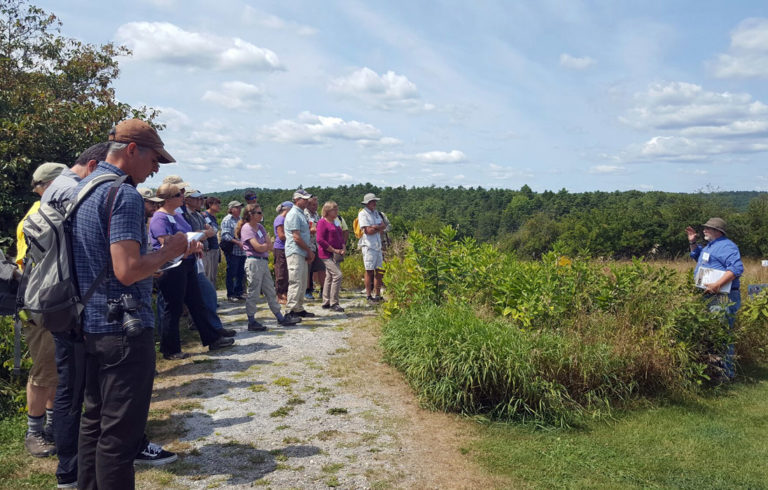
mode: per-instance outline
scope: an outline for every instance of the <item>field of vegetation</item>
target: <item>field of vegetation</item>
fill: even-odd
[[[436,237],[413,233],[404,249],[387,264],[386,283],[388,295],[382,339],[386,360],[403,372],[425,406],[498,420],[519,420],[547,426],[567,426],[610,415],[613,411],[655,400],[684,400],[708,391],[721,377],[724,346],[735,343],[741,369],[765,362],[768,336],[768,295],[762,294],[753,299],[745,298],[734,330],[730,332],[719,313],[711,313],[691,283],[692,262],[686,267],[673,267],[637,260],[621,262],[569,257],[555,251],[545,254],[540,261],[522,261],[489,244],[480,244],[471,238],[457,239],[454,229],[447,227]],[[744,284],[755,281],[746,276]]]

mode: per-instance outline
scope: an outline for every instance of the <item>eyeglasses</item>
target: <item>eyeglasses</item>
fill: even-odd
[[[260,215],[264,213],[262,211],[258,211],[256,212],[255,213],[255,214],[259,214]]]

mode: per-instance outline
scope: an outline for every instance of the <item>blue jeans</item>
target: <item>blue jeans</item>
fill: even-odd
[[[215,288],[205,274],[206,273],[198,273],[198,279],[199,287],[208,320],[215,329],[220,330],[224,328],[222,323],[217,313],[217,297]]]
[[[246,257],[227,253],[226,258],[227,263],[226,278],[227,297],[240,296],[244,295],[245,263]]]
[[[77,468],[78,437],[80,425],[80,407],[73,408],[75,359],[74,358],[75,341],[72,333],[68,332],[53,333],[55,348],[55,358],[58,376],[58,383],[54,403],[54,416],[53,429],[59,463],[55,474],[59,480],[68,482],[77,480]]]

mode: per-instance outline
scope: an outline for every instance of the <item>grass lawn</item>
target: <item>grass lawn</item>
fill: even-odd
[[[492,473],[535,488],[768,488],[768,372],[753,373],[753,382],[738,384],[711,398],[657,408],[643,409],[625,414],[610,422],[594,423],[582,428],[566,430],[534,430],[516,425],[493,424],[482,428],[480,441],[469,449],[479,463]]]

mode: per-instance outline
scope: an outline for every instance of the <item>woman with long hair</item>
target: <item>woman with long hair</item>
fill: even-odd
[[[262,208],[257,204],[249,204],[244,209],[235,230],[235,235],[243,244],[246,255],[246,262],[245,267],[248,286],[246,301],[246,309],[249,331],[264,331],[268,329],[255,319],[261,293],[263,293],[270,309],[281,326],[295,325],[296,320],[287,319],[282,315],[280,305],[277,300],[274,284],[268,265],[269,252],[273,247],[273,243],[261,222],[263,218]]]

